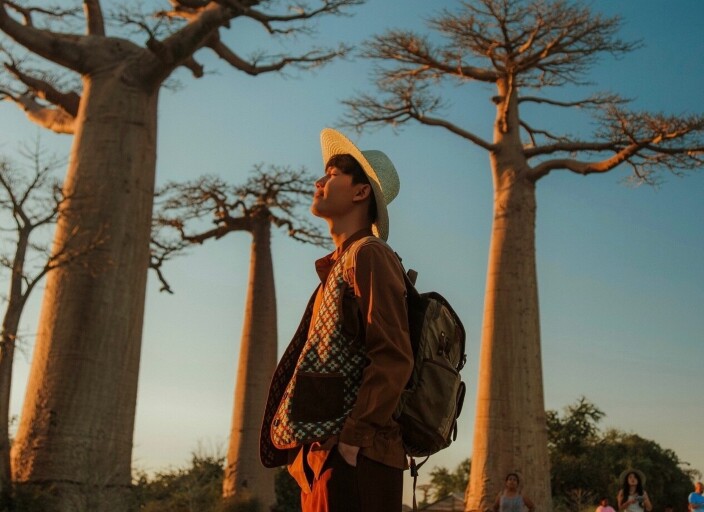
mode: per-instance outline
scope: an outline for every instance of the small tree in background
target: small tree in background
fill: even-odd
[[[60,246],[50,249],[48,228],[55,224],[66,199],[53,173],[66,162],[62,159],[46,153],[38,138],[33,146],[22,146],[19,151],[23,162],[18,164],[8,159],[0,159],[0,230],[3,240],[3,251],[0,255],[0,268],[8,270],[10,275],[5,311],[3,316],[0,346],[0,511],[10,503],[11,489],[9,414],[14,355],[19,341],[19,327],[22,314],[32,292],[50,271],[73,264],[80,264],[83,257],[102,243],[99,237],[82,246],[75,243],[75,237],[70,237]]]
[[[185,242],[201,244],[211,239],[216,240],[230,233],[245,231],[252,236],[250,259],[249,282],[244,315],[228,453],[223,486],[223,496],[227,501],[244,503],[255,498],[267,508],[275,503],[274,471],[263,467],[259,458],[259,436],[269,385],[277,360],[277,312],[271,249],[271,226],[283,228],[290,237],[301,242],[324,245],[329,241],[321,231],[308,221],[308,214],[302,216],[299,209],[303,202],[308,203],[313,193],[314,177],[287,167],[264,169],[261,165],[255,167],[252,177],[242,186],[229,185],[219,178],[207,176],[193,182],[168,184],[163,188],[156,223],[176,228]],[[211,219],[215,228],[200,230],[203,219]]]
[[[431,477],[430,484],[430,490],[432,494],[432,500],[437,501],[444,498],[453,493],[462,493],[466,487],[471,470],[471,459],[465,459],[451,472],[443,467],[434,467],[430,473]]]
[[[683,463],[673,451],[662,447],[654,441],[645,439],[635,434],[613,429],[603,432],[598,427],[605,413],[582,396],[576,403],[565,408],[561,415],[554,411],[547,411],[552,491],[556,509],[573,512],[579,512],[587,506],[594,507],[600,496],[608,496],[613,505],[619,488],[618,478],[623,469],[638,468],[644,472],[647,478],[646,489],[657,511],[669,503],[675,505],[678,512],[684,512],[686,497],[691,490],[693,478],[699,475],[699,471],[681,468]]]
[[[607,173],[623,164],[631,169],[633,182],[657,184],[661,170],[680,175],[704,165],[704,115],[672,115],[627,110],[627,101],[614,94],[594,93],[569,102],[550,97],[551,90],[579,82],[601,54],[622,55],[637,47],[616,37],[621,23],[620,17],[606,17],[592,12],[582,3],[559,0],[472,0],[458,3],[457,9],[443,11],[427,23],[439,44],[426,35],[393,29],[367,42],[361,55],[378,62],[376,86],[379,94],[363,94],[344,102],[348,108],[347,125],[358,129],[378,125],[399,126],[410,121],[441,128],[488,152],[494,187],[494,212],[487,278],[472,460],[473,469],[467,491],[466,511],[484,511],[491,506],[496,492],[502,488],[505,474],[514,470],[527,477],[525,489],[540,510],[551,511],[550,473],[545,421],[535,249],[536,191],[539,181],[558,171],[584,176]],[[444,83],[466,86],[489,83],[496,90],[490,100],[496,105],[491,141],[452,120],[452,111],[445,110],[441,88]],[[585,137],[546,128],[536,107],[593,113],[595,132]]]
[[[222,484],[224,458],[216,455],[206,455],[202,453],[193,453],[190,467],[161,471],[152,476],[142,472],[138,473],[134,483],[136,508],[142,512],[219,512],[221,482]]]

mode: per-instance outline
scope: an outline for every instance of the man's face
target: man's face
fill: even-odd
[[[704,485],[701,483],[703,482],[697,482],[695,485],[695,492],[699,493],[701,494],[704,490]]]
[[[341,217],[353,207],[358,189],[365,185],[352,183],[352,176],[344,173],[336,167],[328,167],[324,176],[318,179],[315,183],[315,191],[311,206],[311,212],[315,215],[327,219]]]

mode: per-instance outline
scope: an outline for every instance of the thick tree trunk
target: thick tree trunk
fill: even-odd
[[[12,458],[14,479],[24,487],[50,491],[54,501],[48,509],[56,511],[125,511],[131,479],[131,456],[147,270],[155,170],[157,90],[145,90],[130,84],[130,76],[122,69],[109,69],[84,77],[84,89],[65,187],[68,200],[58,223],[54,246],[85,246],[98,238],[104,242],[77,265],[60,268],[48,274],[28,387]]]
[[[466,495],[465,510],[483,512],[492,507],[497,494],[503,489],[506,473],[513,472],[519,473],[523,493],[535,502],[537,510],[548,512],[552,510],[546,419],[543,392],[537,278],[535,255],[535,232],[536,210],[535,183],[526,178],[527,165],[522,153],[518,127],[516,92],[509,83],[498,84],[499,96],[503,101],[498,105],[495,138],[499,149],[491,155],[494,184],[494,212],[487,278],[479,372],[471,473]]]
[[[270,219],[254,217],[253,223],[249,281],[239,359],[232,421],[223,490],[223,497],[229,500],[242,501],[257,499],[261,510],[267,510],[275,503],[274,484],[274,472],[263,467],[259,458],[259,433],[270,381],[276,365],[277,347],[277,319],[274,278],[270,242]]]
[[[546,422],[543,392],[537,284],[534,240],[536,205],[534,184],[519,178],[513,182],[513,172],[504,172],[496,184],[494,216],[488,270],[480,361],[471,476],[466,503],[466,511],[484,511],[492,506],[497,493],[503,489],[505,475],[510,472],[519,472],[524,493],[535,501],[538,510],[550,511],[551,504]]]

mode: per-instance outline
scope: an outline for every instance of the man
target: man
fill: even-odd
[[[388,205],[399,192],[399,178],[392,163],[382,151],[361,151],[341,133],[325,128],[320,134],[325,175],[316,181],[311,213],[327,221],[336,250],[314,264],[322,282],[311,299],[296,334],[281,359],[273,377],[263,421],[260,448],[262,463],[269,468],[286,464],[301,488],[301,504],[304,512],[320,511],[385,512],[402,509],[402,475],[407,463],[399,428],[392,416],[413,368],[413,356],[409,338],[403,269],[396,255],[386,244],[389,231]]]

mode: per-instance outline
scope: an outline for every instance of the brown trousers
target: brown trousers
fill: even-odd
[[[396,512],[402,509],[403,470],[393,468],[359,455],[356,468],[347,464],[335,447],[330,452],[318,477],[314,479],[310,493],[301,492],[302,512]]]

